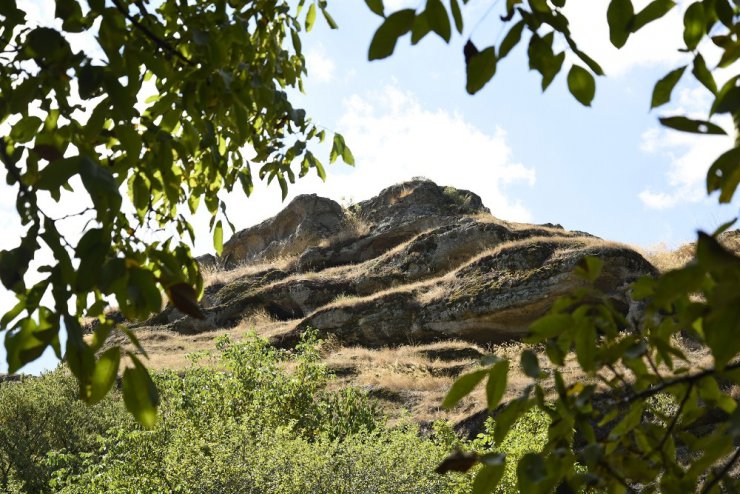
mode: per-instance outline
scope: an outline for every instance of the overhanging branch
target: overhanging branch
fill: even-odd
[[[123,6],[120,0],[111,0],[119,12],[127,18],[131,22],[133,26],[143,34],[158,47],[174,56],[190,66],[197,67],[197,64],[186,57],[166,41],[162,39],[155,34],[148,28],[131,15],[128,11],[128,9]]]

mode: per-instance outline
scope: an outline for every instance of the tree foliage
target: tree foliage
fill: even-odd
[[[0,282],[17,297],[17,304],[2,316],[9,370],[13,373],[51,347],[59,358],[63,356],[79,382],[79,395],[91,404],[100,400],[110,388],[119,369],[120,349],[114,348],[95,356],[116,324],[104,311],[112,302],[128,320],[140,320],[161,309],[163,292],[172,304],[191,316],[204,317],[197,303],[203,289],[201,275],[185,240],[196,236],[182,211],[196,212],[202,199],[210,215],[216,251],[221,252],[224,225],[230,225],[220,193],[239,187],[249,196],[253,188],[253,176],[279,183],[284,198],[289,184],[313,169],[324,179],[323,165],[308,147],[325,139],[325,133],[291,102],[289,90],[301,89],[306,68],[301,49],[301,34],[311,29],[320,10],[330,27],[336,27],[323,1],[299,2],[297,10],[279,0],[188,2],[169,0],[152,4],[145,0],[55,0],[55,26],[37,26],[17,0],[0,1],[0,157],[7,183],[17,191],[16,209],[26,233],[16,248],[0,251]],[[129,352],[130,365],[123,373],[125,403],[142,423],[153,425],[158,395],[144,364]],[[84,234],[76,243],[65,232],[65,222],[78,215],[87,221]],[[354,161],[341,136],[334,135],[330,160]],[[82,317],[99,319],[92,340],[83,339]],[[69,201],[87,195],[87,207],[69,212]],[[155,241],[146,241],[146,231],[165,232]],[[62,350],[59,337],[62,326],[67,332],[66,349]],[[60,217],[56,204],[70,215]],[[136,336],[126,332],[137,347]]]
[[[200,353],[193,358],[194,365],[177,374],[173,371],[153,372],[153,378],[161,392],[160,418],[154,427],[146,430],[134,422],[123,406],[121,394],[116,388],[97,404],[89,407],[76,398],[76,380],[63,369],[21,382],[0,383],[0,491],[11,493],[118,493],[203,492],[264,494],[351,493],[461,494],[469,490],[472,475],[440,476],[434,473],[434,467],[458,439],[446,424],[439,423],[429,435],[420,435],[418,427],[410,423],[390,427],[375,401],[357,388],[332,389],[330,372],[319,358],[315,340],[309,334],[295,350],[280,351],[252,335],[239,342],[221,337],[213,354]],[[503,446],[502,450],[518,456],[542,448],[546,417],[542,414],[518,426],[522,437]],[[492,449],[486,432],[470,445],[482,452]],[[507,472],[506,481],[515,482],[514,472]]]
[[[486,384],[489,411],[496,414],[495,443],[507,439],[512,424],[533,408],[544,411],[551,420],[545,449],[517,459],[518,489],[528,493],[597,491],[616,492],[710,493],[739,491],[740,485],[734,472],[740,458],[740,409],[732,389],[740,383],[740,257],[726,250],[715,237],[733,224],[732,220],[711,235],[699,233],[694,263],[656,278],[641,279],[632,286],[632,297],[644,307],[637,322],[629,321],[596,288],[582,289],[558,300],[548,314],[531,325],[529,341],[545,349],[552,371],[544,372],[534,351],[523,351],[519,364],[532,381],[518,398],[499,406],[509,364],[492,356],[481,362],[482,368],[457,379],[443,403],[450,408],[482,382]],[[714,96],[706,121],[682,116],[660,117],[662,125],[679,131],[703,134],[726,134],[725,129],[709,120],[718,114],[731,114],[737,136],[735,144],[710,166],[706,180],[708,193],[719,192],[718,201],[729,204],[740,181],[740,75],[734,73],[720,88],[712,72],[735,67],[740,54],[739,5],[729,0],[693,0],[684,10],[683,50],[694,58],[690,64],[676,68],[654,84],[650,109],[667,104],[678,81],[690,70],[691,75]],[[562,12],[566,0],[508,0],[501,20],[511,26],[499,45],[480,49],[469,39],[464,47],[468,93],[476,93],[493,77],[503,58],[528,34],[527,54],[530,68],[540,73],[545,91],[566,63],[565,52],[555,48],[562,44],[575,56],[567,75],[567,87],[579,103],[589,106],[596,92],[595,76],[605,75],[597,62],[580,49],[572,38],[567,17]],[[427,0],[424,10],[404,9],[402,25],[395,13],[386,16],[381,1],[366,1],[373,12],[385,17],[370,46],[369,59],[389,57],[398,39],[410,31],[412,45],[433,32],[448,42],[450,18],[463,33],[459,2],[450,0],[448,9],[437,0]],[[621,49],[633,34],[666,14],[677,5],[671,0],[654,0],[637,12],[630,0],[611,0],[606,13],[612,45]],[[473,492],[493,492],[508,459],[503,456],[455,453],[440,466],[441,471],[465,469],[482,463]],[[712,361],[706,366],[690,361],[676,341],[680,335],[707,349]],[[601,260],[586,257],[576,273],[593,284],[600,276]],[[573,354],[586,377],[568,382],[562,371],[567,358]],[[718,63],[710,69],[702,53],[712,44],[721,52]]]

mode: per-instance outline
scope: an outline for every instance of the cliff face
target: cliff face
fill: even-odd
[[[281,323],[280,329],[269,335],[275,345],[292,347],[306,328],[314,328],[342,344],[378,347],[456,339],[484,345],[521,337],[530,323],[545,312],[556,298],[583,283],[571,273],[584,255],[598,256],[606,261],[599,285],[618,306],[629,312],[628,284],[641,275],[654,273],[653,266],[631,248],[603,241],[586,233],[566,231],[559,226],[518,224],[496,220],[473,192],[438,186],[428,180],[416,180],[386,188],[376,197],[344,209],[331,200],[313,196],[298,196],[279,215],[238,233],[225,245],[222,259],[203,259],[224,281],[212,283],[203,302],[207,321],[194,321],[170,308],[149,323],[185,335],[232,327],[260,312]]]

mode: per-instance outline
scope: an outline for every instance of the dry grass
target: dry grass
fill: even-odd
[[[484,349],[459,340],[433,344],[414,346],[408,345],[390,348],[372,349],[361,347],[337,347],[331,342],[321,350],[329,368],[336,372],[338,378],[333,386],[339,387],[351,384],[367,390],[381,401],[386,412],[391,418],[400,419],[408,411],[418,420],[434,420],[438,418],[454,419],[469,412],[481,396],[473,396],[452,412],[441,410],[440,405],[456,376],[468,368],[472,368],[477,360],[477,356],[485,353]]]
[[[664,243],[651,248],[645,249],[635,246],[631,246],[636,250],[656,268],[662,273],[681,268],[685,266],[694,259],[694,244],[685,244],[671,251]]]
[[[663,243],[653,247],[643,248],[636,246],[630,246],[639,252],[662,273],[681,268],[685,266],[694,259],[696,244],[692,242],[681,245],[675,249],[670,249]],[[719,236],[719,241],[724,247],[740,256],[740,235],[730,233]]]
[[[205,267],[201,269],[205,287],[220,284],[227,284],[237,279],[274,269],[286,271],[291,270],[297,261],[297,257],[282,257],[256,263],[244,263],[232,269],[227,270],[217,267]]]
[[[323,248],[327,248],[351,239],[357,239],[365,236],[370,233],[371,225],[367,222],[352,208],[344,208],[345,217],[347,222],[345,227],[339,232],[321,241],[318,246]]]

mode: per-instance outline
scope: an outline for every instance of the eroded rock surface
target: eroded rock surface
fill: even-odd
[[[194,333],[233,326],[256,313],[265,313],[274,319],[285,321],[285,330],[271,337],[276,345],[291,346],[298,342],[303,331],[312,327],[344,344],[374,347],[429,342],[453,338],[483,344],[522,337],[530,323],[549,309],[555,298],[584,283],[571,273],[585,255],[597,256],[607,261],[598,285],[626,314],[630,309],[628,285],[638,277],[656,270],[634,250],[579,232],[568,232],[558,225],[532,225],[504,222],[493,217],[474,193],[436,185],[428,180],[415,180],[385,189],[377,196],[345,210],[333,201],[313,196],[299,196],[275,217],[237,234],[225,245],[223,258],[213,261],[228,268],[229,281],[212,285],[205,303],[206,322],[196,322],[174,311],[166,311],[155,320],[168,330],[184,333]],[[282,257],[281,267],[270,266],[255,267],[255,263]]]

